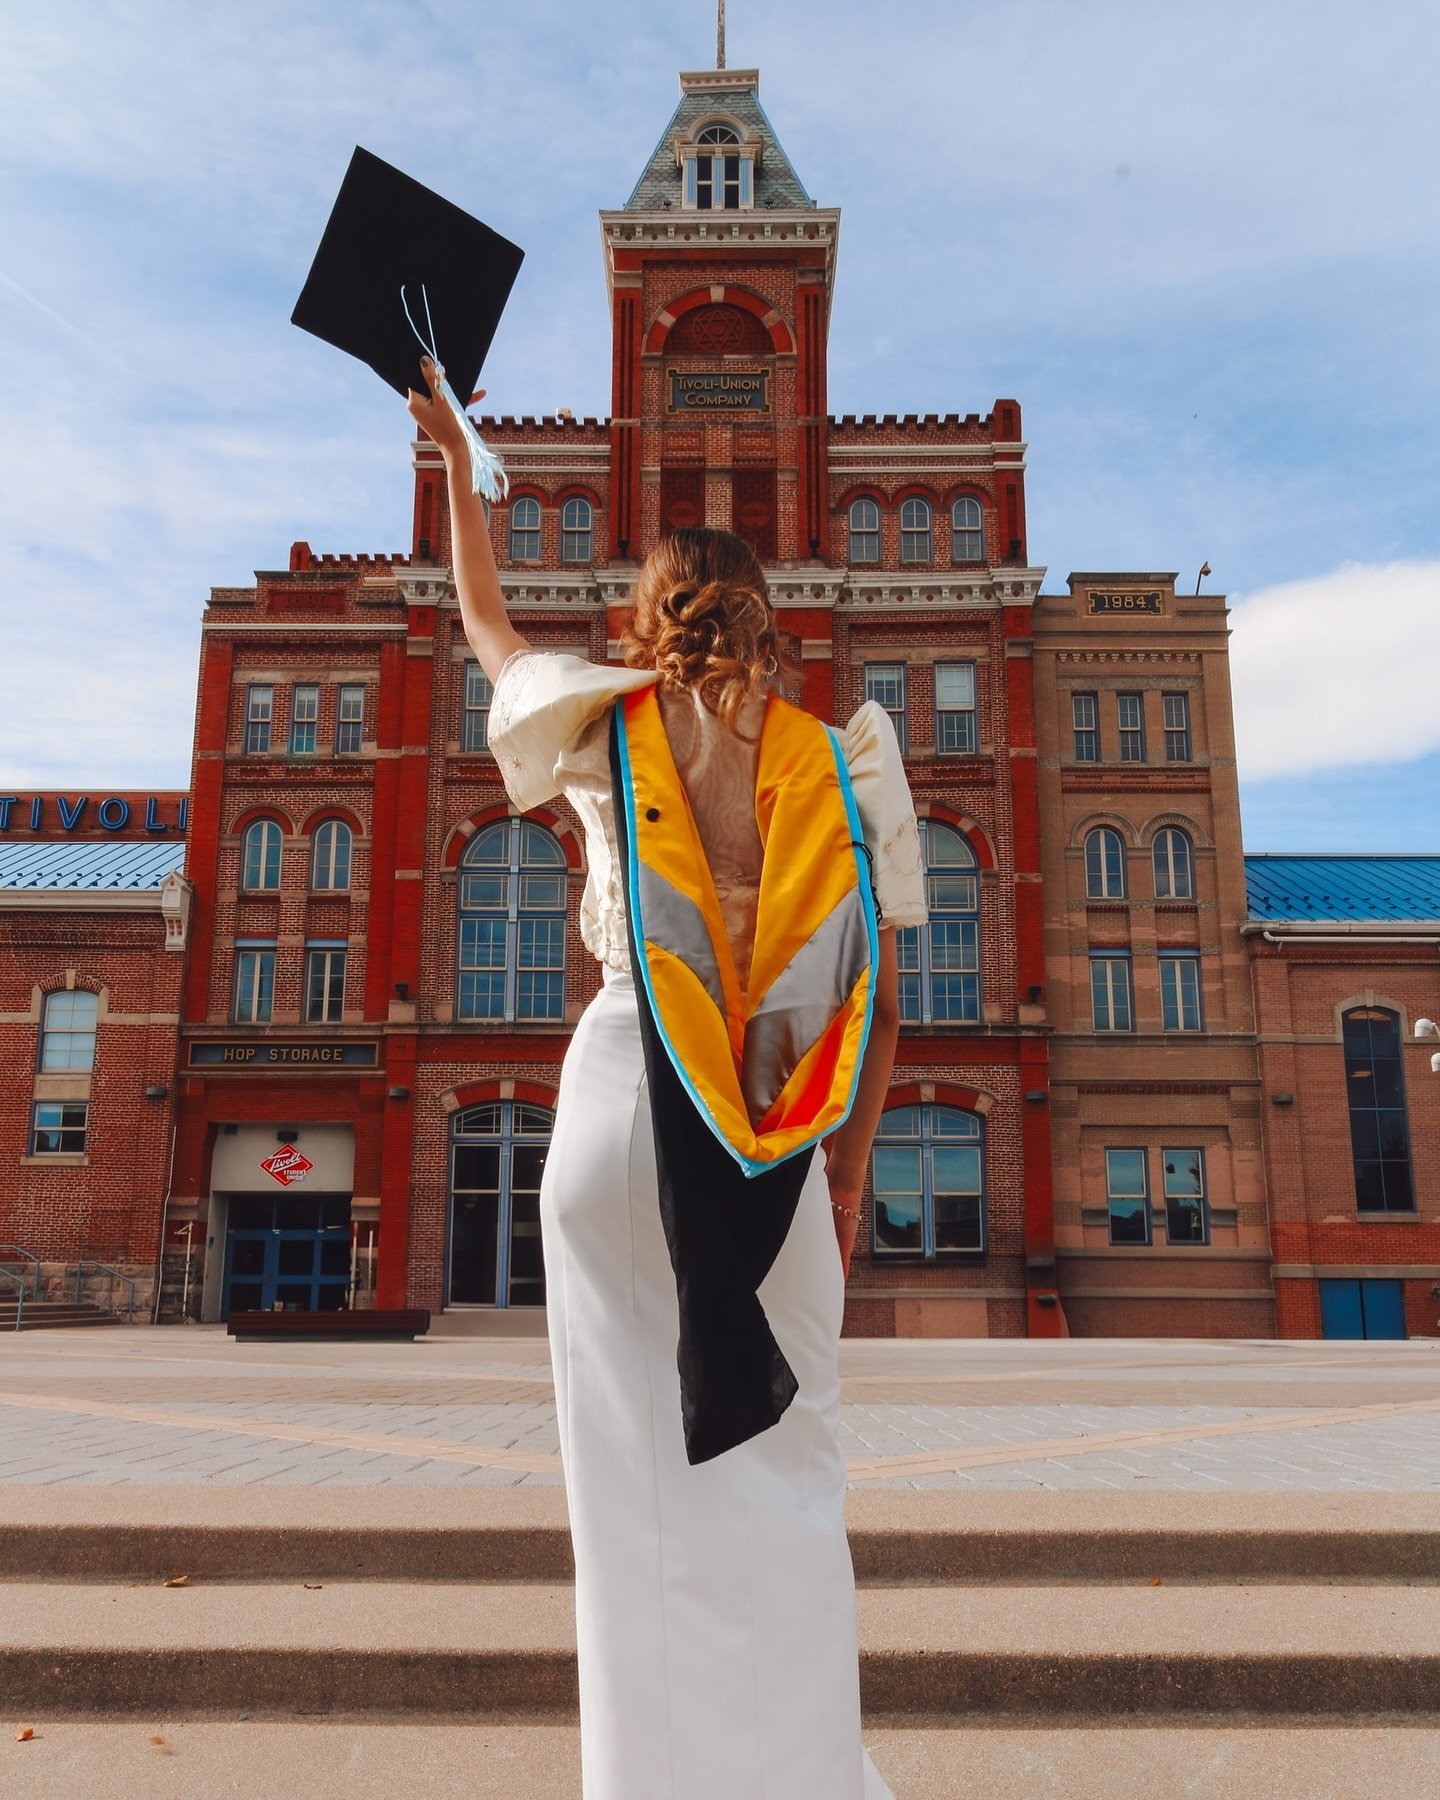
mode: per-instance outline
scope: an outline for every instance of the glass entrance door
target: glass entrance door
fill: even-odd
[[[545,1293],[539,1210],[539,1190],[554,1117],[548,1109],[510,1101],[473,1107],[455,1115],[452,1127],[450,1214],[447,1297],[449,1305],[544,1305]]]
[[[349,1195],[239,1194],[229,1198],[223,1319],[239,1311],[281,1309],[300,1311],[344,1310],[348,1306],[351,1274]]]

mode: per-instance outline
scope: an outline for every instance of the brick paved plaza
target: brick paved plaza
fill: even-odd
[[[846,1340],[842,1345],[842,1434],[856,1488],[1287,1490],[1427,1492],[1440,1487],[1440,1341],[1389,1343]],[[412,1345],[236,1344],[217,1328],[36,1332],[0,1342],[0,1484],[165,1484],[397,1486],[557,1485],[560,1480],[547,1350],[544,1338],[433,1335]]]

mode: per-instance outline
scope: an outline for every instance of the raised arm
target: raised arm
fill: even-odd
[[[445,402],[435,397],[434,365],[428,355],[420,362],[430,394],[408,393],[408,411],[441,450],[447,473],[454,573],[465,634],[485,674],[493,684],[510,655],[531,646],[513,627],[505,608],[483,501],[472,489],[468,446],[460,423]],[[483,399],[483,391],[472,398]]]

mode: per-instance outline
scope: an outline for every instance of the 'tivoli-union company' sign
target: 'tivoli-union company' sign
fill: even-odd
[[[668,408],[669,412],[710,411],[769,411],[768,368],[691,372],[672,369],[667,371],[670,388]]]
[[[111,795],[97,800],[89,795],[38,794],[26,795],[0,795],[0,832],[15,831],[81,833],[98,828],[108,832],[184,833],[188,823],[188,795]]]

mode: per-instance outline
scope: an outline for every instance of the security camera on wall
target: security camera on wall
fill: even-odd
[[[1422,1017],[1415,1021],[1414,1032],[1415,1038],[1440,1037],[1440,1026],[1437,1026],[1436,1022],[1428,1018]]]

